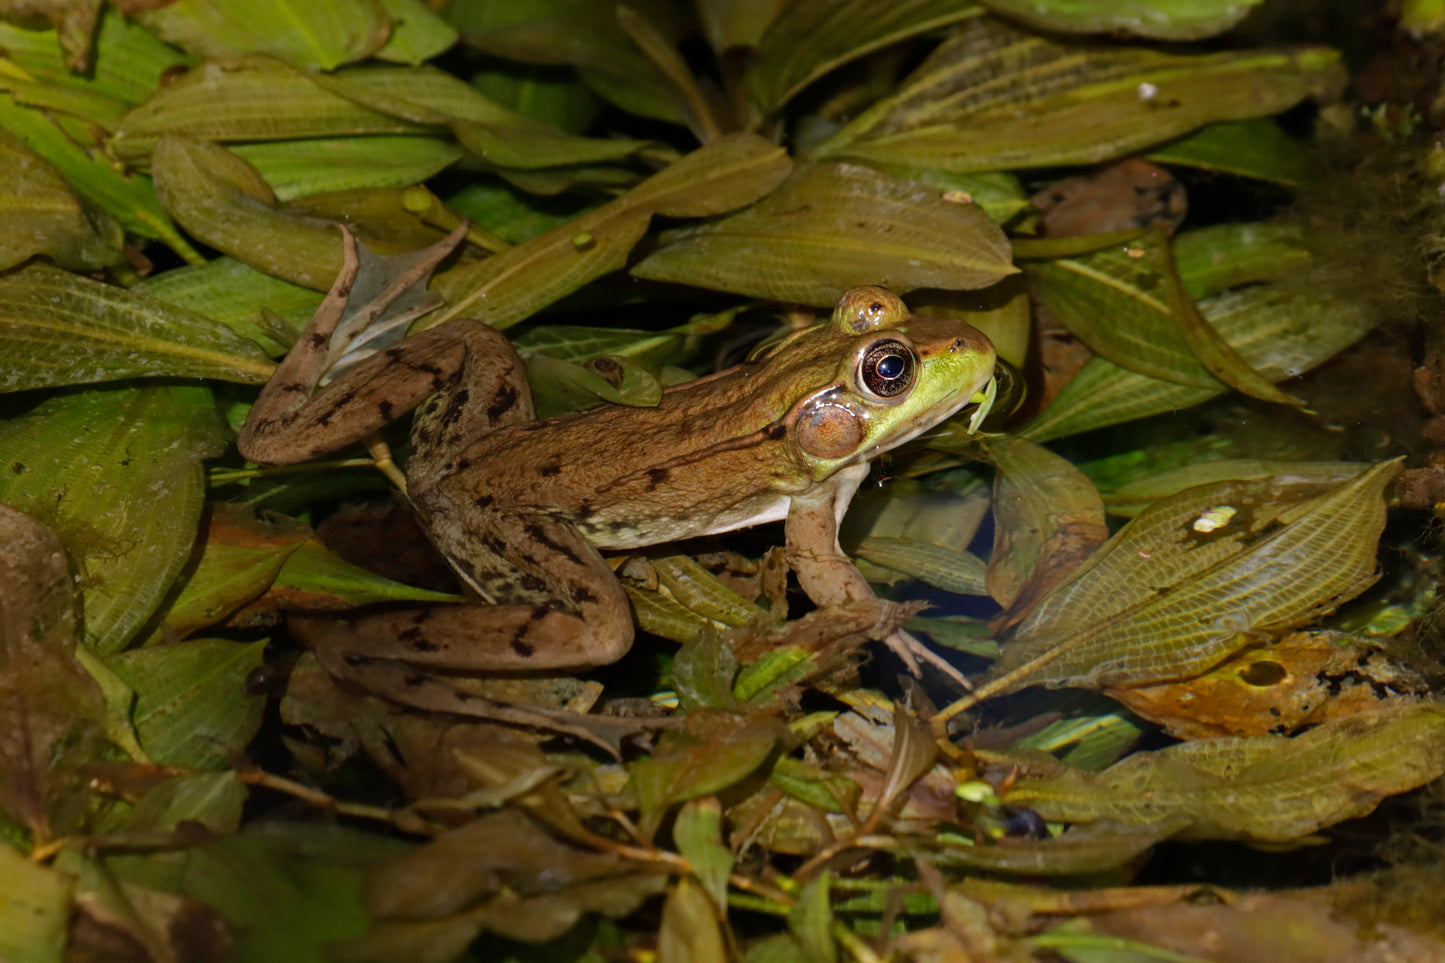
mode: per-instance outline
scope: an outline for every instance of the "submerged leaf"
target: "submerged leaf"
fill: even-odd
[[[688,284],[775,300],[823,306],[834,304],[844,291],[866,280],[901,294],[920,287],[971,289],[987,286],[1014,272],[1007,238],[978,206],[948,199],[941,190],[855,165],[821,164],[802,169],[769,196],[738,214],[700,226],[664,232],[657,247],[630,271],[637,277]]]
[[[204,378],[257,384],[268,378],[273,365],[257,345],[209,319],[122,288],[108,285],[37,263],[0,278],[0,391],[111,381],[140,376]]]
[[[1262,0],[1112,0],[1107,5],[1073,0],[985,0],[991,10],[1041,30],[1075,33],[1121,34],[1173,41],[1205,38],[1227,30],[1245,17]]]
[[[1142,47],[1071,44],[1028,33],[990,17],[969,20],[928,58],[893,96],[880,100],[818,149],[821,157],[854,160],[879,166],[904,165],[959,172],[1096,163],[1169,140],[1211,122],[1266,116],[1338,87],[1341,77],[1338,53],[1322,47],[1187,55],[1168,54]]]
[[[1287,631],[1357,595],[1374,582],[1376,545],[1385,520],[1384,488],[1399,471],[1399,461],[1382,463],[1345,483],[1333,485],[1295,475],[1197,486],[1155,503],[1132,521],[1029,613],[975,697],[980,698],[1038,683],[1092,687],[1136,685],[1194,675],[1223,660],[1259,635]],[[1203,516],[1226,506],[1221,523],[1203,524]]]
[[[327,70],[374,55],[387,40],[392,28],[384,7],[376,0],[183,0],[167,4],[134,4],[131,16],[162,39],[202,58],[221,60],[257,54],[271,55],[299,67]]]
[[[120,259],[119,237],[106,238],[99,234],[67,183],[58,172],[37,155],[22,140],[0,128],[0,245],[0,271],[38,254],[48,256],[67,269],[81,271],[95,270]]]
[[[1086,823],[1104,819],[1136,826],[1167,825],[1176,833],[1193,838],[1244,838],[1277,842],[1298,838],[1340,821],[1369,813],[1385,797],[1415,788],[1445,773],[1445,711],[1439,704],[1426,703],[1369,711],[1316,727],[1300,736],[1204,739],[1172,746],[1154,753],[1138,753],[1097,775],[1061,766],[1056,773],[1022,777],[1005,797],[1010,804],[1025,805],[1052,820]]]
[[[145,388],[91,391],[52,398],[0,427],[0,501],[36,515],[61,535],[82,591],[85,645],[101,655],[118,652],[155,611],[189,556],[196,536],[205,489],[200,460],[219,454],[224,445],[222,427],[208,388],[156,384]]]

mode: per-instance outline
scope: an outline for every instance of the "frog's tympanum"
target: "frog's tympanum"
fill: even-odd
[[[451,320],[352,362],[347,355],[406,288],[413,288],[461,236],[459,232],[429,251],[407,277],[360,309],[346,306],[357,271],[355,242],[346,235],[346,266],[321,308],[263,390],[239,439],[241,453],[262,464],[295,463],[340,449],[415,409],[406,474],[409,496],[431,538],[478,602],[359,615],[312,639],[324,663],[396,702],[466,711],[439,698],[433,674],[570,669],[610,663],[626,653],[635,634],[627,596],[598,550],[628,549],[784,519],[788,560],[806,593],[821,607],[877,599],[866,581],[837,545],[837,525],[874,457],[925,432],[966,405],[990,386],[996,355],[988,338],[961,320],[912,317],[898,297],[879,287],[857,287],[844,294],[830,320],[790,335],[738,367],[668,389],[655,409],[615,405],[536,421],[521,360],[503,335],[476,320]],[[900,631],[887,639],[910,659],[921,647]]]

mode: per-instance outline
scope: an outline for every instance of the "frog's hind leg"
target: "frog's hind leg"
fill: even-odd
[[[434,541],[464,581],[479,595],[501,604],[471,603],[376,613],[343,620],[317,644],[341,645],[348,659],[386,659],[439,671],[469,674],[497,672],[551,671],[609,664],[624,655],[633,640],[633,623],[627,595],[601,556],[569,523],[543,515],[518,515],[475,509],[460,513],[459,522],[434,533]]]

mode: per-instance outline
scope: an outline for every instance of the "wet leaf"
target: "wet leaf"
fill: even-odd
[[[955,594],[974,595],[988,595],[984,581],[986,566],[982,559],[968,552],[960,552],[923,542],[875,536],[867,538],[857,546],[855,553],[858,557]]]
[[[982,449],[998,470],[994,488],[995,522],[994,544],[988,567],[988,593],[1008,610],[1008,624],[1016,623],[1040,598],[1044,597],[1102,544],[1108,536],[1103,504],[1097,491],[1084,474],[1056,454],[1022,439],[996,435],[985,440]]]
[[[1296,474],[1322,481],[1342,481],[1356,476],[1366,468],[1361,462],[1295,462],[1267,459],[1222,459],[1195,463],[1151,474],[1119,486],[1106,494],[1104,500],[1110,515],[1132,517],[1154,502],[1177,493],[1188,487],[1219,481],[1266,478],[1271,476]]]
[[[60,45],[53,30],[28,29],[9,22],[0,22],[0,44],[9,59],[43,86],[70,88],[132,104],[142,101],[161,83],[162,77],[189,62],[187,57],[124,17],[104,16],[93,40],[99,55],[89,70],[76,70],[62,59]]]
[[[1034,297],[1096,353],[1137,373],[1180,384],[1206,388],[1217,380],[1265,401],[1299,403],[1274,387],[1266,376],[1254,370],[1212,326],[1184,291],[1166,238],[1154,230],[1121,249],[1107,249],[1081,258],[1039,262],[1026,268]]]
[[[419,183],[451,165],[464,154],[458,146],[439,139],[413,136],[376,136],[255,143],[236,146],[234,153],[254,166],[281,201],[324,192],[365,188],[403,187]]]
[[[482,261],[465,263],[438,274],[433,288],[447,299],[450,307],[426,319],[427,327],[455,317],[473,317],[500,329],[509,327],[601,275],[622,267],[654,214],[676,217],[700,217],[724,212],[750,203],[774,188],[792,166],[785,152],[752,135],[731,138],[691,153],[618,198],[559,227]]]
[[[378,947],[407,934],[408,925],[450,929],[459,937],[454,954],[483,928],[521,941],[540,941],[560,937],[585,911],[623,916],[666,883],[666,877],[609,853],[590,852],[558,841],[514,808],[485,815],[382,864],[367,876],[364,904],[378,922],[367,939],[354,942],[342,950],[342,959],[376,959],[361,952],[369,944]],[[442,955],[422,958],[447,960],[453,957]]]
[[[1224,122],[1208,125],[1180,139],[1151,150],[1147,156],[1153,161],[1254,178],[1297,188],[1313,187],[1320,184],[1323,173],[1318,160],[1302,143],[1290,138],[1273,119],[1260,118],[1249,120]]]
[[[1292,476],[1192,487],[1143,511],[1028,614],[976,697],[1038,683],[1087,686],[1134,685],[1185,677],[1201,672],[1248,644],[1256,634],[1288,631],[1352,598],[1375,580],[1376,543],[1384,523],[1383,487],[1399,472],[1399,462],[1383,462],[1346,483],[1333,486]],[[1197,523],[1203,513],[1220,506],[1234,509],[1225,524],[1206,528]]]
[[[684,709],[704,707],[711,708],[733,708],[738,702],[733,693],[733,683],[738,671],[738,661],[730,648],[717,631],[700,632],[697,639],[686,642],[673,658],[669,671],[669,678],[679,697],[679,705]]]
[[[199,263],[202,259],[181,234],[157,201],[150,179],[142,174],[121,174],[109,158],[99,153],[98,144],[74,139],[74,134],[44,112],[19,106],[8,96],[0,93],[0,126],[18,136],[62,174],[74,191],[88,200],[128,233],[162,241],[189,263]]]
[[[283,353],[319,306],[323,297],[319,292],[272,277],[238,260],[222,257],[200,264],[159,273],[138,283],[132,291],[184,308],[223,324],[242,336],[268,348],[274,345],[274,355]],[[279,342],[273,324],[261,325],[266,312],[291,324],[288,339]]]
[[[259,58],[201,65],[158,89],[140,106],[128,113],[108,145],[118,158],[131,165],[146,166],[159,138],[169,135],[219,142],[288,140],[350,136],[435,133],[439,124],[416,123],[372,109],[318,85],[307,74],[273,60]]]
[[[1204,316],[1245,361],[1271,381],[1293,376],[1312,368],[1360,338],[1381,319],[1353,294],[1346,295],[1323,278],[1319,282],[1257,285],[1211,297],[1199,304]],[[1089,361],[1040,415],[1018,432],[1037,443],[1105,426],[1197,405],[1223,392],[1223,386],[1212,388],[1174,384],[1131,372],[1099,357]]]
[[[722,834],[722,806],[714,796],[691,800],[682,806],[674,824],[673,835],[679,854],[687,859],[704,892],[716,909],[724,909],[727,905],[728,880],[734,863],[732,852],[724,845]]]
[[[329,70],[375,54],[387,40],[392,30],[386,9],[377,0],[178,0],[172,4],[156,5],[135,1],[127,12],[158,37],[202,59],[225,60],[254,54],[270,55],[299,67]]]
[[[66,945],[74,878],[31,861],[6,843],[0,841],[0,890],[7,894],[0,902],[0,958],[37,963],[60,963]]]
[[[788,917],[789,930],[799,945],[809,963],[836,963],[839,957],[837,945],[832,936],[833,917],[830,899],[830,875],[826,870],[804,886]]]
[[[1042,30],[1075,33],[1121,34],[1173,41],[1198,39],[1215,35],[1229,29],[1243,19],[1261,0],[1128,0],[1101,5],[1075,0],[987,0],[985,5],[995,12]]]
[[[64,179],[21,140],[4,130],[0,130],[0,212],[3,216],[3,227],[0,231],[0,271],[38,254],[48,256],[63,268],[80,271],[95,270],[120,259],[118,228],[109,223],[108,238],[99,233]]]
[[[782,732],[777,721],[767,717],[736,716],[715,710],[706,714],[709,725],[704,730],[699,722],[696,736],[701,740],[661,746],[652,756],[629,764],[629,785],[646,820],[654,823],[666,809],[677,803],[709,795],[734,784],[756,771],[774,751]],[[700,713],[688,718],[702,718]]]
[[[656,407],[661,399],[663,387],[655,375],[643,367],[622,358],[602,356],[583,364],[560,360],[540,354],[531,354],[526,360],[527,379],[532,388],[535,412],[539,418],[592,408],[604,403],[623,404],[638,407]]]
[[[785,5],[781,13],[768,24],[757,44],[756,60],[744,82],[755,106],[764,114],[773,113],[814,80],[839,65],[899,41],[983,13],[980,7],[957,0],[907,0],[882,6],[869,0],[803,0]]]
[[[657,960],[662,963],[727,963],[728,957],[715,903],[701,885],[684,876],[672,887],[663,906],[661,923],[657,936]]]
[[[1034,876],[1077,876],[1100,873],[1126,866],[1138,859],[1170,834],[1170,827],[1137,827],[1103,821],[1073,827],[1058,836],[1042,840],[1004,838],[985,845],[969,845],[960,840],[944,840],[926,850],[930,858],[940,864],[1008,874]]]
[[[194,237],[270,275],[317,290],[327,290],[342,267],[341,236],[333,220],[282,209],[255,168],[225,148],[209,142],[169,135],[160,138],[151,157],[157,195],[168,212]]]
[[[768,782],[814,810],[849,815],[856,813],[862,787],[847,776],[805,763],[788,756],[781,756],[775,761]]]
[[[457,31],[421,0],[378,0],[391,19],[391,31],[386,43],[374,54],[378,59],[415,65],[442,53],[453,45],[458,39]]]
[[[818,156],[880,165],[901,164],[958,172],[1097,163],[1170,140],[1208,123],[1266,116],[1338,87],[1341,76],[1338,54],[1323,47],[1179,55],[1132,46],[1088,47],[1029,35],[996,19],[985,17],[969,20],[929,57],[893,96],[880,100],[818,149]]]
[[[1392,664],[1384,654],[1364,641],[1338,632],[1295,632],[1267,648],[1245,649],[1199,677],[1156,686],[1105,690],[1138,716],[1160,725],[1167,733],[1182,739],[1291,733],[1305,727],[1392,703],[1413,702],[1429,692],[1422,679],[1405,667]]]
[[[411,586],[385,578],[344,560],[313,537],[302,540],[297,549],[287,557],[273,584],[273,591],[281,602],[296,608],[345,606],[352,607],[387,601],[423,601],[458,602],[456,595]]]
[[[664,232],[656,248],[630,271],[633,275],[783,301],[825,306],[834,304],[842,292],[865,278],[901,294],[920,287],[969,289],[986,286],[1014,272],[1007,240],[1000,229],[977,206],[947,200],[940,190],[852,165],[824,164],[804,168],[766,198],[735,215],[697,227]]]
[[[219,454],[225,442],[209,389],[159,384],[143,388],[85,392],[52,398],[0,427],[0,500],[44,520],[61,537],[81,585],[85,645],[102,656],[119,651],[153,614],[189,556],[196,536],[204,489],[201,460]]]
[[[241,644],[211,638],[136,649],[113,656],[107,663],[138,694],[133,719],[143,749],[161,765],[200,769],[230,766],[259,729],[266,699],[247,691],[247,676],[262,664],[265,642]]]
[[[75,601],[64,549],[55,534],[32,518],[0,504],[0,592],[0,806],[9,817],[25,824],[38,842],[46,840],[53,834],[74,831],[77,827],[51,824],[57,807],[82,786],[76,766],[87,761],[104,714],[101,692],[75,658]]]
[[[37,263],[0,278],[0,390],[11,391],[40,387],[94,383],[140,376],[207,378],[253,384],[268,378],[273,365],[257,345],[210,319],[121,288],[104,284]]]
[[[1048,819],[1084,823],[1107,819],[1140,826],[1167,824],[1191,838],[1237,837],[1280,841],[1301,837],[1337,822],[1368,813],[1385,797],[1409,790],[1445,773],[1445,712],[1434,703],[1375,710],[1321,725],[1299,736],[1204,739],[1172,746],[1154,753],[1138,753],[1097,775],[1061,767],[1058,774],[1021,778],[1005,801],[1033,808]]]

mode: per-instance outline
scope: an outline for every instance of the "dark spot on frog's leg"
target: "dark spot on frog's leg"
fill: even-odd
[[[584,501],[579,503],[574,510],[574,514],[577,518],[582,519],[588,518],[594,514],[595,510],[588,501]]]
[[[551,538],[540,524],[533,522],[524,526],[524,530],[528,536],[538,543],[559,554],[575,563],[580,564],[582,560],[570,547]]]
[[[450,426],[461,418],[469,399],[469,391],[464,388],[453,393],[446,404],[446,408],[441,417],[442,426]]]
[[[378,403],[378,410],[382,417],[389,421],[393,419],[394,405],[389,401],[383,400]]]
[[[597,601],[597,596],[585,585],[580,583],[569,586],[568,592],[571,598],[578,603],[589,603]]]
[[[400,360],[403,355],[403,351],[397,347],[393,347],[388,349],[384,352],[384,356],[389,360],[395,362]]]
[[[490,508],[495,502],[495,496],[483,495],[475,499],[474,504],[477,508],[484,509]]]
[[[519,581],[522,588],[528,591],[537,592],[545,591],[547,587],[546,582],[540,577],[534,574],[529,573],[522,576]]]
[[[507,549],[505,542],[500,538],[494,535],[488,534],[481,537],[481,542],[489,551],[495,555],[505,557]]]
[[[518,395],[516,388],[509,384],[503,384],[498,389],[486,412],[487,417],[494,420],[507,412],[517,403]]]
[[[329,340],[329,336],[318,332],[311,334],[310,341],[311,345],[316,348],[320,348],[325,346]]]
[[[293,383],[282,386],[281,390],[290,393],[304,392],[307,390],[305,385],[300,383]]]
[[[649,490],[654,490],[661,484],[666,481],[669,476],[669,470],[665,468],[657,467],[646,470],[649,481]]]
[[[430,447],[434,444],[435,436],[432,431],[424,427],[419,427],[414,430],[414,437],[419,446],[426,447]]]
[[[543,618],[549,610],[546,605],[534,606],[526,622],[520,625],[516,631],[510,643],[511,648],[519,655],[525,658],[529,658],[537,651],[534,646],[523,641],[529,633],[532,626]]]
[[[539,474],[543,477],[552,477],[560,474],[561,470],[560,464],[553,463],[542,465],[539,470]]]
[[[421,674],[409,675],[404,681],[408,687],[417,687],[425,685],[431,681],[428,676]]]

